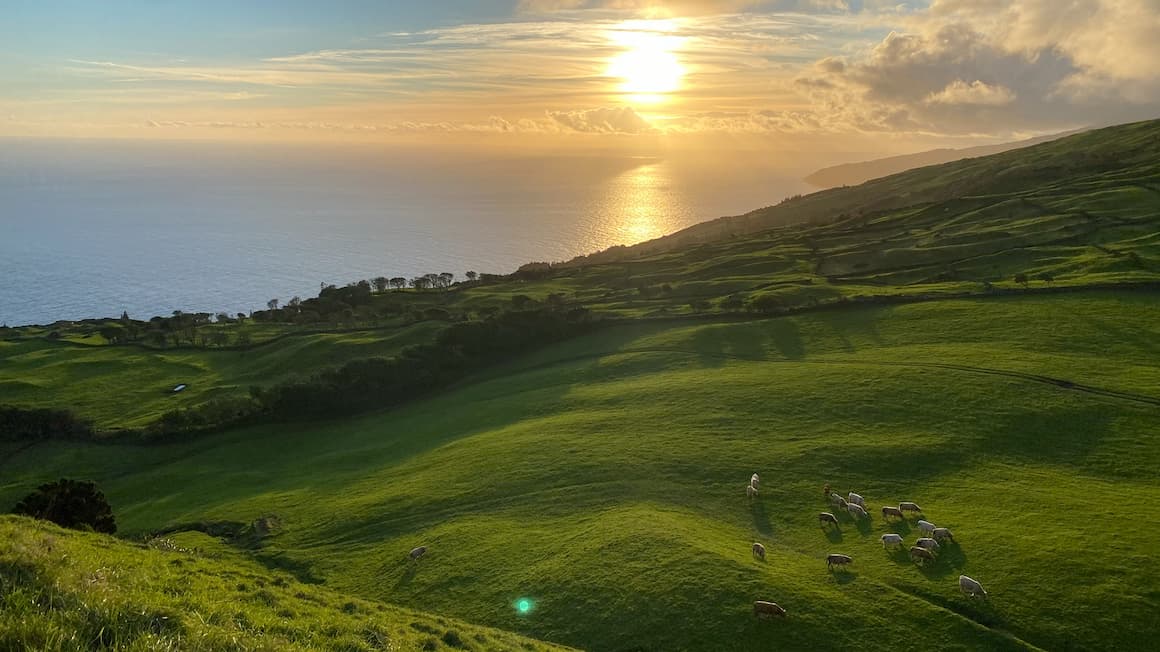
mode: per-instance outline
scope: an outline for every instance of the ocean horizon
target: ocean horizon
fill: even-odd
[[[377,276],[415,276],[431,272],[507,273],[530,261],[561,261],[619,244],[633,244],[665,235],[702,221],[746,212],[813,189],[776,162],[739,158],[732,164],[662,156],[470,154],[380,147],[336,147],[176,142],[9,140],[0,151],[0,323],[11,326],[118,316],[124,311],[138,320],[179,311],[238,313],[263,308],[268,300],[315,296],[321,284],[343,284]]]

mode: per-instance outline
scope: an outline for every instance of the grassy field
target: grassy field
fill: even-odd
[[[266,385],[358,358],[393,355],[407,345],[426,341],[442,324],[438,322],[423,322],[396,329],[294,335],[244,350],[223,350],[186,348],[163,351],[143,347],[88,345],[34,338],[0,341],[0,403],[37,407],[68,407],[103,429],[146,426],[167,410],[201,404],[215,398],[246,395],[251,385]],[[172,390],[179,382],[189,385],[185,391],[175,395]]]
[[[148,652],[168,650],[341,650],[345,652],[384,650],[449,650],[459,648],[498,650],[553,650],[561,648],[503,632],[342,595],[322,587],[303,584],[287,573],[274,573],[208,536],[196,532],[137,546],[104,536],[74,532],[16,517],[0,516],[0,649],[11,651],[56,652],[108,649]]]
[[[389,305],[391,315],[444,310],[450,319],[474,318],[487,311],[511,307],[516,297],[586,306],[597,316],[635,319],[750,311],[769,315],[835,304],[905,296],[926,298],[1135,284],[1160,283],[1160,120],[1095,131],[1012,152],[910,171],[850,188],[827,191],[741,217],[709,223],[655,242],[596,256],[551,270],[541,279],[516,276],[484,284],[462,284],[445,291],[383,293],[357,312],[368,315]],[[0,402],[19,406],[70,407],[102,430],[146,426],[170,408],[195,406],[216,398],[245,397],[250,385],[266,385],[363,357],[392,355],[406,345],[427,341],[444,322],[425,320],[411,326],[284,336],[313,325],[262,323],[252,319],[243,324],[209,324],[201,329],[225,331],[232,339],[244,329],[258,345],[250,347],[160,350],[138,346],[105,346],[92,323],[55,329],[61,342],[45,338],[54,329],[22,328],[0,333]],[[179,397],[167,393],[178,382],[190,385]]]
[[[275,513],[285,527],[252,553],[254,560],[339,591],[593,650],[897,649],[919,643],[931,649],[1144,649],[1159,633],[1158,517],[1147,507],[1160,501],[1155,469],[1160,468],[1160,296],[1143,292],[1091,292],[1065,295],[957,300],[888,307],[858,307],[758,321],[642,322],[610,328],[511,361],[434,398],[389,413],[332,423],[253,428],[177,444],[143,447],[52,442],[28,448],[0,447],[0,503],[11,503],[40,482],[62,476],[96,479],[109,497],[124,532],[142,533],[193,520],[249,522]],[[881,550],[879,535],[894,530],[914,541],[914,525],[842,519],[841,532],[826,535],[816,526],[824,482],[865,495],[871,508],[913,499],[958,539],[926,570]],[[786,621],[756,622],[750,610],[755,599],[775,600],[790,611]],[[960,572],[982,581],[991,599],[969,601],[956,588]],[[828,573],[823,560],[830,551],[854,556],[852,572]],[[414,545],[430,545],[430,556],[415,570],[397,561]],[[743,485],[755,469],[765,480],[759,500],[747,501]],[[750,543],[761,540],[770,552],[764,564],[750,555]],[[513,606],[520,597],[535,601],[532,612],[521,616]]]

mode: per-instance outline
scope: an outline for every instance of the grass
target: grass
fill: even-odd
[[[245,395],[251,385],[268,385],[358,358],[393,355],[406,346],[425,341],[441,326],[440,322],[422,322],[396,329],[295,335],[243,350],[183,349],[164,351],[132,346],[92,346],[34,338],[0,341],[0,402],[33,407],[70,407],[80,416],[93,421],[102,429],[146,426],[167,410],[197,405],[216,398]],[[189,385],[185,391],[173,395],[172,390],[179,382]]]
[[[44,479],[66,476],[98,480],[127,533],[141,533],[195,520],[248,521],[276,513],[285,528],[251,553],[253,561],[365,600],[380,600],[569,645],[600,650],[896,649],[919,638],[932,649],[1138,649],[1160,633],[1152,615],[1160,605],[1160,574],[1150,562],[1160,551],[1149,533],[1160,525],[1146,507],[1159,501],[1160,443],[1153,437],[1160,420],[1160,305],[1154,292],[1087,293],[858,308],[747,322],[640,322],[607,329],[507,362],[438,397],[383,414],[330,423],[247,429],[185,443],[146,447],[51,442],[18,451],[0,449],[0,503],[14,501]],[[896,530],[913,542],[914,526],[843,520],[840,534],[824,535],[816,524],[823,482],[865,495],[872,509],[913,499],[959,540],[925,571],[881,550],[879,534]],[[774,600],[790,611],[785,621],[755,621],[750,610],[755,599]],[[980,580],[991,595],[986,602],[964,598],[955,585],[960,572]],[[829,551],[853,555],[852,572],[829,573],[823,561]],[[421,543],[432,551],[417,569],[398,563],[399,555]],[[763,473],[762,495],[750,504],[742,488],[754,469]],[[767,545],[768,562],[754,561],[748,548],[755,539]],[[532,613],[520,616],[512,605],[522,596],[536,601]]]
[[[172,650],[341,650],[345,652],[384,650],[553,650],[561,648],[503,632],[342,595],[322,587],[303,584],[287,573],[270,571],[206,535],[195,533],[135,545],[100,535],[75,532],[18,517],[0,516],[0,649],[42,652],[105,650],[147,651]]]

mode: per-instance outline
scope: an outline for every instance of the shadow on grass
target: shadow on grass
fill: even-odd
[[[873,526],[873,522],[869,518],[864,519],[855,519],[855,526],[862,536],[868,536],[872,534]]]
[[[840,585],[846,585],[851,583],[857,579],[857,574],[848,570],[838,570],[834,571],[830,571],[831,575],[836,583]]]
[[[921,573],[929,579],[944,579],[949,576],[958,574],[965,565],[967,558],[965,553],[958,544],[946,544],[940,550],[934,563],[929,562],[920,567]]]
[[[843,534],[840,528],[830,526],[822,529],[826,537],[830,542],[835,543],[843,541]]]
[[[751,505],[751,512],[755,528],[761,533],[765,535],[772,535],[772,526],[763,503],[758,501]]]
[[[403,574],[395,584],[395,589],[403,588],[409,585],[417,573],[419,565],[408,561],[403,562],[407,567]]]

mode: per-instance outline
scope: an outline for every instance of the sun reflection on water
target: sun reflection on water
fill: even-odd
[[[681,195],[672,188],[670,176],[665,170],[663,163],[652,163],[631,169],[614,178],[609,184],[596,212],[599,220],[598,229],[601,239],[608,243],[629,245],[660,237],[679,229],[688,218],[689,209],[682,200]]]

